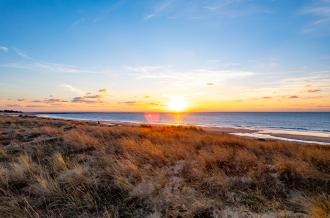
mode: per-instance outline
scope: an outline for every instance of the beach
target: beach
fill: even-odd
[[[301,143],[312,143],[317,144],[330,145],[329,121],[330,113],[320,113],[327,116],[316,117],[316,119],[322,120],[321,126],[315,125],[314,129],[300,128],[299,125],[307,125],[302,121],[291,122],[291,128],[285,128],[286,123],[276,126],[278,117],[285,120],[286,116],[282,117],[283,114],[287,115],[291,113],[211,113],[213,119],[209,119],[206,123],[202,118],[208,117],[210,113],[196,113],[201,117],[196,119],[194,113],[175,114],[157,113],[47,113],[43,113],[41,114],[35,113],[36,116],[69,120],[81,120],[98,122],[109,125],[138,125],[145,124],[157,126],[168,125],[195,126],[206,131],[231,134],[245,137],[256,138],[262,140],[280,140]],[[274,116],[274,114],[280,115],[271,120],[276,125],[273,127],[268,123],[263,124],[270,126],[268,128],[256,125],[248,126],[244,125],[244,118],[253,119],[258,117],[243,116],[246,114],[266,114],[261,118],[266,120],[268,114]],[[235,116],[243,114],[241,124],[239,124],[240,119],[234,119],[228,122],[223,121],[215,124],[211,124],[207,122],[214,122],[213,120],[218,118],[217,114],[221,116],[234,114]],[[309,119],[310,113],[301,113],[300,120]],[[149,120],[147,119],[150,114],[158,119]],[[324,131],[316,130],[319,128],[324,128]],[[294,129],[292,125],[297,125]],[[259,125],[263,123],[260,120]],[[232,127],[234,123],[236,126]]]
[[[319,134],[311,135],[307,134],[309,133],[305,133],[290,131],[282,131],[282,133],[279,133],[279,131],[264,131],[254,130],[242,128],[236,128],[216,127],[203,127],[204,130],[214,132],[225,133],[237,135],[242,137],[246,137],[262,139],[267,140],[279,140],[295,142],[306,143],[322,144],[326,145],[330,145],[330,138],[328,134],[318,135]]]
[[[112,124],[132,125],[135,124],[161,125],[177,125],[196,126],[207,131],[222,132],[243,136],[268,140],[283,140],[301,143],[307,143],[330,144],[330,113],[305,113],[301,112],[289,113],[235,113],[220,112],[180,113],[161,113],[155,112],[135,113],[131,112],[123,113],[113,112],[91,113],[83,113],[67,112],[65,113],[33,113],[32,115],[43,117],[56,118],[71,120],[82,120],[99,122],[111,125]]]
[[[330,145],[330,139],[329,134],[322,134],[314,133],[314,134],[298,132],[290,131],[270,131],[256,130],[245,128],[241,128],[219,127],[211,127],[196,125],[180,125],[174,124],[176,125],[170,124],[147,124],[153,126],[194,126],[202,129],[208,132],[220,133],[225,133],[239,136],[241,137],[256,138],[260,140],[277,140],[295,142],[299,143],[329,145]],[[129,126],[142,125],[144,124],[139,124],[127,122],[102,122],[103,124],[110,125],[124,125]]]
[[[205,128],[193,126],[132,124],[128,123],[100,123],[92,121],[78,121],[27,116],[10,116],[0,115],[0,214],[4,217],[130,217],[276,217],[321,217],[329,211],[330,155],[330,147],[326,145],[301,143],[270,139],[260,139],[231,135],[238,129],[222,128]],[[243,133],[253,133],[245,129]]]

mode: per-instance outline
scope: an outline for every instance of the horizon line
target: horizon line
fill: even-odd
[[[26,113],[168,113],[179,114],[198,113],[330,113],[330,111],[185,111],[181,112],[165,111],[31,111],[23,112],[25,111],[21,111],[19,112]]]

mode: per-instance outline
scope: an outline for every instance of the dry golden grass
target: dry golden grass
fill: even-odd
[[[308,212],[309,216],[313,218],[326,217],[330,217],[330,200],[329,195],[322,194],[322,195],[316,197],[312,200],[311,205]]]
[[[250,217],[263,215],[283,217],[329,217],[330,171],[330,148],[326,146],[296,144],[278,141],[263,141],[238,137],[226,134],[210,133],[194,127],[154,126],[145,125],[137,126],[110,126],[87,122],[69,121],[30,117],[18,117],[0,116],[0,217]]]

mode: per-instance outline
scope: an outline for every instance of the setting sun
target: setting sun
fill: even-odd
[[[171,97],[168,103],[167,107],[169,111],[177,112],[181,112],[187,109],[187,100],[179,96],[175,96]]]

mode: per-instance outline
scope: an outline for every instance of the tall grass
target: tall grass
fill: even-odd
[[[261,141],[224,134],[210,133],[194,127],[157,126],[116,126],[98,125],[94,123],[44,119],[32,117],[12,117],[0,116],[0,217],[183,217],[234,217],[267,215],[325,217],[329,216],[330,172],[330,148],[326,146],[296,144],[279,141]]]

